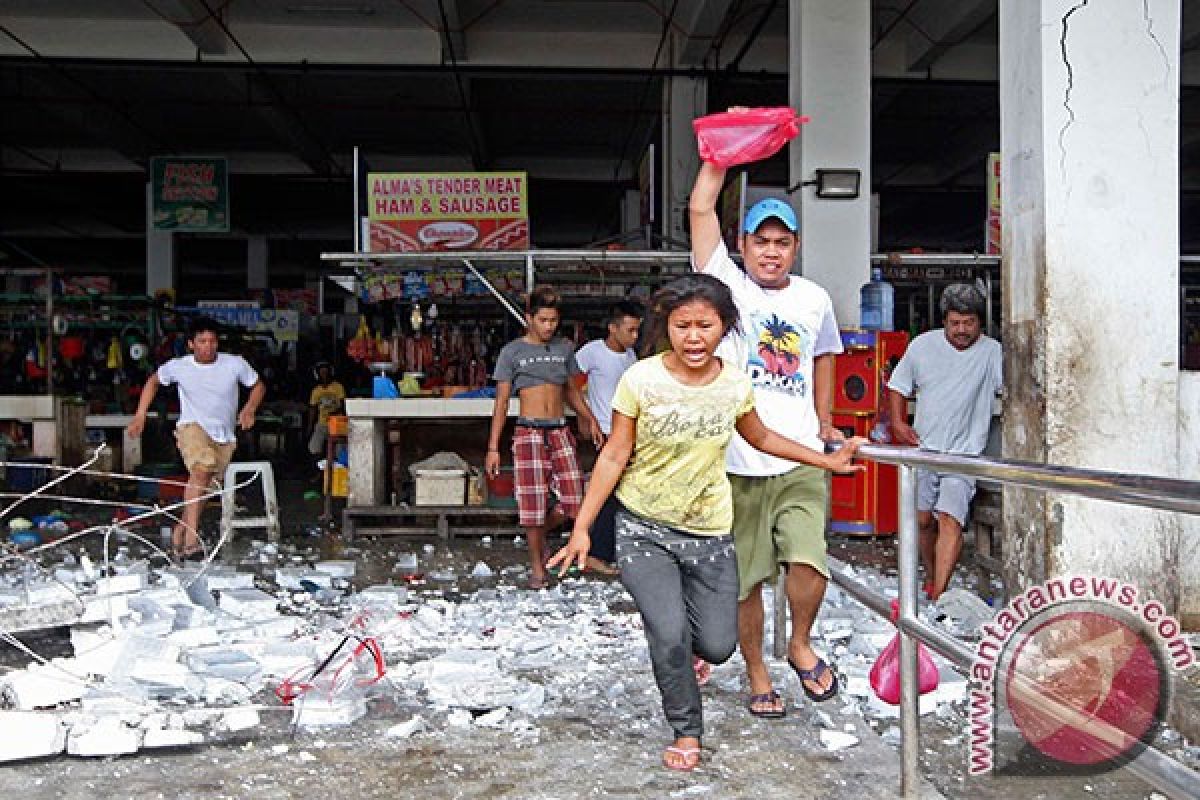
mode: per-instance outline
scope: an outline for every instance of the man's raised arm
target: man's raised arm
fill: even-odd
[[[695,271],[703,271],[721,240],[721,230],[716,208],[727,170],[715,166],[707,162],[702,162],[689,199],[689,212],[692,260]]]

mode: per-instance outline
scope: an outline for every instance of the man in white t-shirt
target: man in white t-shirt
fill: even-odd
[[[201,317],[193,320],[189,326],[188,345],[192,355],[171,359],[151,374],[142,390],[137,411],[128,427],[130,436],[140,436],[144,429],[147,412],[161,385],[178,385],[181,409],[175,432],[176,442],[189,476],[181,522],[173,530],[173,554],[180,560],[203,560],[204,549],[197,533],[203,502],[199,500],[224,473],[236,446],[236,425],[247,431],[254,426],[256,411],[265,394],[265,387],[255,370],[240,356],[219,353],[219,331],[215,320]],[[251,389],[245,405],[238,412],[239,384]]]
[[[631,301],[622,301],[611,307],[607,319],[607,332],[605,338],[590,341],[576,352],[575,357],[582,373],[587,375],[587,402],[605,437],[611,433],[612,399],[621,376],[637,359],[635,348],[643,315],[643,306]],[[615,561],[615,516],[620,506],[613,492],[607,499],[591,529],[591,549],[588,561],[588,568],[606,574],[616,573],[612,565]]]
[[[723,242],[716,207],[726,171],[705,162],[698,173],[689,203],[693,268],[718,278],[730,288],[740,313],[741,331],[726,338],[717,354],[744,368],[754,384],[756,408],[767,427],[814,449],[822,450],[826,441],[844,438],[832,425],[833,355],[843,350],[829,294],[812,281],[790,274],[800,248],[797,216],[787,203],[771,197],[748,210],[739,235],[745,270],[733,263]],[[786,568],[785,589],[793,619],[787,662],[798,675],[805,694],[816,702],[830,699],[839,691],[835,673],[810,645],[810,632],[823,599],[829,575],[826,557],[827,480],[820,470],[760,454],[735,434],[728,450],[727,468],[733,489],[735,546],[739,570],[739,644],[746,664],[750,693],[747,709],[757,717],[784,717],[786,705],[774,687],[764,660],[762,583],[774,579],[780,564]]]
[[[945,327],[921,334],[912,341],[888,381],[888,398],[893,442],[947,453],[979,456],[986,446],[995,396],[1003,389],[1001,344],[981,333],[986,301],[983,291],[971,284],[952,284],[945,289],[939,302]],[[964,527],[977,482],[970,476],[917,470],[917,521],[920,533],[920,548],[926,576],[925,593],[936,601],[947,588],[961,552]],[[914,426],[907,425],[907,400],[915,394],[917,402]]]

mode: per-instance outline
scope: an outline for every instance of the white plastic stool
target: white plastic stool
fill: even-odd
[[[278,506],[272,465],[264,460],[253,462],[236,462],[229,464],[224,475],[224,491],[221,495],[222,508],[221,523],[221,533],[223,537],[231,536],[235,528],[266,528],[269,541],[278,541],[280,536],[280,527]],[[265,515],[254,517],[237,517],[236,512],[236,503],[235,492],[231,489],[239,483],[239,475],[257,473],[262,486]]]

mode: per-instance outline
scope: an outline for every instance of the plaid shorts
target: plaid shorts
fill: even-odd
[[[517,425],[514,431],[512,450],[513,454],[515,494],[519,513],[519,525],[527,527],[535,527],[544,524],[549,506],[549,491],[554,491],[562,512],[569,518],[577,517],[584,490],[584,480],[576,456],[574,439],[568,427],[548,428],[534,428]]]

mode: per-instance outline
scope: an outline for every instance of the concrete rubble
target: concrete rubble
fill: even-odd
[[[310,732],[304,747],[282,744],[279,754],[298,764],[312,761],[329,729],[370,729],[379,740],[406,744],[497,734],[513,742],[538,741],[543,729],[577,712],[580,698],[595,698],[621,720],[621,734],[655,739],[662,724],[639,618],[619,582],[571,579],[541,593],[519,589],[526,568],[503,566],[486,556],[450,561],[439,548],[405,544],[380,554],[390,583],[351,558],[355,551],[344,547],[341,558],[323,560],[297,546],[254,542],[239,563],[159,569],[129,555],[84,569],[85,557],[60,551],[32,577],[52,574],[79,610],[70,632],[70,654],[0,674],[0,763],[53,756],[103,757],[174,748],[203,748],[231,739],[249,744],[267,735],[273,720]],[[814,632],[814,645],[836,667],[842,682],[840,697],[819,707],[807,703],[795,675],[780,662],[770,662],[777,685],[811,730],[812,747],[834,761],[881,746],[899,747],[898,708],[878,701],[870,687],[867,673],[896,630],[831,584]],[[939,688],[921,699],[921,713],[965,731],[966,680],[935,654],[941,676]],[[746,690],[739,658],[712,671],[714,690],[739,695]],[[896,578],[856,566],[854,576],[881,594],[896,596]],[[3,586],[20,594],[24,585],[0,573]],[[746,715],[746,734],[758,722]]]

